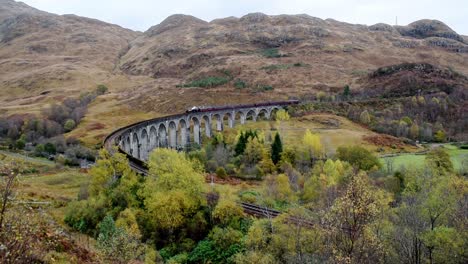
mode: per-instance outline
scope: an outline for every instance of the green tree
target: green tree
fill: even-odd
[[[462,232],[466,227],[466,220],[461,220],[459,212],[466,211],[466,203],[460,202],[466,194],[466,180],[455,176],[451,174],[445,175],[426,173],[415,171],[407,171],[405,178],[405,188],[402,194],[400,206],[396,210],[395,218],[393,218],[394,228],[392,240],[398,258],[393,262],[430,263],[460,263],[464,262],[463,258],[466,254],[466,235]]]
[[[438,175],[446,175],[454,172],[454,169],[453,164],[450,158],[450,155],[441,147],[432,150],[427,154],[425,159],[428,166],[428,167],[432,169],[432,171]]]
[[[281,139],[278,133],[275,134],[274,140],[271,146],[271,159],[275,165],[280,161],[282,152],[283,152],[283,148],[282,144]]]
[[[56,148],[54,144],[49,142],[45,144],[44,147],[44,151],[49,154],[56,154]]]
[[[340,160],[349,162],[352,165],[362,170],[368,171],[374,168],[380,168],[381,164],[378,158],[372,154],[369,150],[359,146],[355,146],[345,147],[342,146],[337,148],[337,156]]]
[[[26,144],[26,137],[23,133],[17,141],[16,139],[15,146],[18,149],[24,149]]]
[[[238,138],[237,142],[235,146],[235,156],[238,156],[244,154],[245,149],[248,142],[249,138],[257,138],[258,140],[258,136],[256,131],[249,130],[247,131],[241,131]]]
[[[343,92],[343,97],[347,99],[350,97],[350,87],[349,85],[345,85]]]
[[[264,155],[265,149],[263,145],[264,144],[261,144],[257,138],[252,138],[248,140],[245,151],[243,157],[243,162],[246,167],[253,167],[257,165],[262,159]]]

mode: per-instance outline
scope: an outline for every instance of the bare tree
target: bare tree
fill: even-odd
[[[0,168],[0,176],[2,181],[0,187],[1,185],[0,194],[1,198],[0,219],[0,233],[2,230],[3,224],[10,197],[13,193],[13,189],[18,175],[19,175],[19,167],[15,162]]]

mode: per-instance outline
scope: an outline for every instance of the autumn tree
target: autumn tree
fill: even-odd
[[[364,110],[360,115],[360,121],[364,124],[369,124],[371,120],[369,112],[366,110]]]
[[[384,192],[373,187],[365,173],[360,173],[353,176],[345,191],[344,195],[336,200],[334,204],[326,215],[326,221],[325,228],[327,238],[330,242],[329,246],[333,256],[337,262],[358,263],[363,263],[365,262],[372,263],[371,259],[380,259],[383,250],[372,227],[375,222],[381,220],[380,218],[388,206],[390,200]]]
[[[437,174],[438,175],[446,175],[454,172],[454,168],[449,154],[441,147],[431,150],[426,156],[426,162],[429,168],[431,168],[433,172]]]
[[[152,225],[158,228],[170,230],[172,231],[181,226],[194,214],[200,206],[203,200],[202,190],[203,190],[204,177],[198,169],[200,167],[194,161],[188,160],[183,153],[179,153],[175,150],[158,148],[150,154],[149,161],[149,172],[143,189],[144,203]]]
[[[138,238],[128,234],[124,229],[116,226],[112,216],[106,216],[99,225],[99,233],[96,246],[102,252],[103,252],[107,259],[112,261],[114,263],[127,263],[133,260],[144,260],[145,246],[139,242]]]
[[[303,146],[305,149],[305,153],[306,157],[312,160],[319,159],[323,157],[323,146],[321,142],[320,138],[318,134],[314,134],[308,129],[307,129],[303,137],[302,144],[303,142]]]
[[[64,221],[75,230],[95,236],[98,223],[108,214],[116,217],[119,213],[129,207],[137,207],[141,203],[139,198],[137,192],[140,187],[140,179],[130,167],[125,155],[118,153],[112,154],[103,149],[100,153],[95,165],[91,169],[89,173],[91,177],[88,189],[89,196],[87,200],[80,200],[74,201],[68,204]]]
[[[277,111],[275,117],[276,123],[279,128],[280,131],[283,135],[283,130],[282,125],[284,121],[286,121],[290,120],[290,116],[288,112],[284,109],[281,109]]]
[[[409,132],[412,139],[418,139],[419,137],[419,126],[415,123],[413,123],[410,128],[410,132]]]

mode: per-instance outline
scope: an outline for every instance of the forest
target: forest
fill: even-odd
[[[149,155],[149,173],[145,176],[135,173],[130,167],[126,156],[115,151],[100,150],[95,164],[85,176],[89,181],[80,187],[77,197],[65,203],[53,202],[59,208],[64,208],[62,221],[74,232],[88,238],[88,246],[84,249],[56,231],[48,231],[51,223],[29,209],[12,204],[20,175],[26,172],[21,164],[8,164],[2,161],[2,209],[0,213],[0,242],[9,251],[0,251],[0,260],[5,263],[28,263],[59,258],[61,252],[71,251],[81,257],[81,262],[132,263],[393,263],[466,263],[468,235],[466,161],[456,168],[444,145],[431,147],[425,156],[424,167],[410,165],[396,168],[376,155],[374,150],[366,145],[343,145],[332,151],[319,133],[306,129],[297,140],[297,144],[287,143],[284,135],[295,137],[285,127],[286,122],[296,123],[286,110],[275,112],[275,121],[269,121],[270,131],[242,126],[203,139],[203,145],[193,145],[182,151],[167,149],[156,149]],[[257,217],[244,211],[240,203],[247,203],[282,212],[279,216]],[[89,239],[96,255],[89,253]],[[56,253],[44,256],[40,254],[49,250]]]
[[[233,141],[219,133],[203,146],[183,153],[167,149],[157,149],[151,153],[149,160],[149,176],[143,177],[134,173],[123,155],[101,151],[96,165],[90,171],[92,178],[87,192],[69,205],[64,221],[73,229],[96,238],[98,246],[109,261],[126,263],[132,260],[172,263],[466,263],[467,257],[467,184],[466,177],[455,170],[449,156],[443,148],[435,148],[426,155],[426,166],[422,169],[409,167],[392,171],[383,170],[384,165],[372,152],[361,146],[339,147],[333,156],[326,154],[319,135],[307,130],[301,140],[301,147],[293,148],[283,144],[278,131],[271,140],[259,131],[240,130]],[[279,210],[284,213],[277,217],[255,218],[244,213],[239,202],[247,202]],[[211,184],[214,176],[217,180],[242,179],[239,185]],[[212,173],[211,179],[205,176],[205,172]]]

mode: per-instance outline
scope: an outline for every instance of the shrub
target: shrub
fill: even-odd
[[[223,85],[229,82],[229,78],[225,77],[210,76],[204,78],[192,81],[191,82],[184,85],[182,86],[185,87],[194,87],[209,88],[216,87],[222,85]]]
[[[269,85],[259,85],[257,86],[259,91],[270,91],[274,89],[273,86]]]
[[[370,151],[362,147],[358,146],[353,146],[349,147],[339,147],[337,150],[337,155],[340,160],[348,162],[354,166],[359,168],[359,169],[368,171],[375,167],[380,168],[381,166],[378,158],[373,155]]]
[[[68,132],[74,129],[76,125],[75,121],[73,119],[69,119],[65,122],[64,126],[65,132]]]
[[[45,144],[44,147],[44,151],[49,154],[56,154],[56,146],[53,144],[49,142]]]
[[[15,144],[15,147],[18,149],[24,149],[26,144],[25,136],[24,134],[20,137],[21,138],[17,140]]]
[[[240,79],[236,79],[234,83],[235,88],[242,89],[247,87],[247,86],[246,82]]]
[[[99,85],[98,85],[96,89],[96,93],[97,95],[101,95],[105,94],[108,90],[108,89],[105,85],[101,84]]]
[[[225,167],[218,167],[216,170],[216,175],[221,178],[223,179],[227,178],[227,173],[225,169],[223,168]]]
[[[267,58],[278,58],[283,56],[280,54],[278,49],[276,48],[269,48],[271,49],[266,49],[261,52],[262,55]]]

